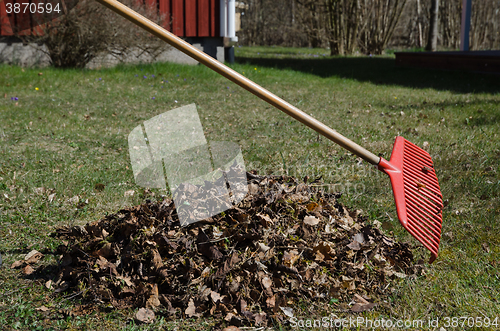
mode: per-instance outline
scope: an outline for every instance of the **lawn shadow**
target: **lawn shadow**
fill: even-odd
[[[434,107],[442,110],[449,107],[453,107],[456,109],[467,109],[467,107],[473,107],[474,109],[478,109],[471,117],[462,122],[456,123],[454,125],[460,126],[464,125],[479,126],[486,126],[497,125],[500,121],[500,113],[497,111],[500,106],[500,100],[497,98],[489,101],[492,104],[496,106],[491,109],[487,110],[478,107],[484,106],[484,101],[478,100],[474,100],[458,101],[448,100],[440,102],[428,103],[424,101],[423,104],[424,107]]]
[[[473,117],[473,118],[469,120],[468,125],[479,126],[486,126],[497,125],[500,121],[500,115],[496,114],[481,114],[481,115]],[[488,116],[491,115],[493,116]]]
[[[241,64],[250,64],[254,66],[293,70],[315,75],[324,78],[335,76],[343,78],[353,79],[363,82],[368,82],[379,85],[397,85],[405,87],[421,89],[430,88],[438,90],[449,91],[459,94],[474,93],[489,93],[494,94],[500,92],[499,75],[456,71],[449,71],[395,66],[394,58],[372,57],[366,56],[362,57],[336,57],[311,59],[293,58],[267,58],[237,57],[236,61]]]

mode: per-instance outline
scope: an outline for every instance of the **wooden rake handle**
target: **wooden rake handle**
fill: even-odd
[[[223,76],[265,101],[292,117],[316,131],[332,141],[374,165],[376,165],[380,162],[380,158],[312,117],[240,74],[199,50],[133,10],[119,2],[115,0],[95,0],[112,10],[135,24],[149,32]]]

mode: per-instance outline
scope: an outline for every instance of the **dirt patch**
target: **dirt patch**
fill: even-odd
[[[390,280],[414,274],[420,266],[413,265],[413,254],[409,247],[383,234],[376,224],[372,225],[356,211],[349,211],[338,202],[339,195],[322,192],[319,179],[309,184],[291,177],[260,176],[248,172],[249,193],[236,207],[204,221],[181,227],[172,200],[166,200],[160,203],[149,203],[122,210],[85,226],[58,229],[57,233],[66,243],[57,249],[61,255],[57,273],[51,280],[56,293],[81,295],[89,302],[110,304],[117,309],[133,307],[150,309],[171,318],[211,316],[225,323],[236,325],[269,325],[271,319],[282,322],[297,313],[296,303],[302,302],[321,302],[354,312],[372,309],[385,294]],[[198,190],[206,189],[199,185]]]

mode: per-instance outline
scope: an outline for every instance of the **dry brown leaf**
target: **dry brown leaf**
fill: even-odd
[[[191,298],[188,304],[188,306],[185,311],[185,314],[189,317],[200,317],[202,314],[196,312],[196,307],[192,298]]]
[[[153,241],[149,240],[145,240],[144,242],[148,245],[155,247],[157,246],[157,243]]]
[[[354,301],[361,304],[369,304],[369,302],[364,298],[358,294],[355,294],[353,298],[353,302]]]
[[[134,284],[131,279],[131,277],[126,277],[118,275],[118,276],[115,277],[119,280],[120,280],[124,281],[127,286],[133,286]]]
[[[247,303],[244,299],[240,299],[239,301],[238,310],[241,312],[245,311],[246,309],[247,311]]]
[[[354,236],[353,241],[356,241],[360,243],[360,244],[364,244],[365,242],[365,238],[363,234],[364,233],[358,233]]]
[[[34,309],[38,311],[45,312],[50,311],[50,309],[44,306],[40,306],[40,307]]]
[[[267,314],[264,312],[260,312],[262,313],[255,314],[255,321],[256,325],[260,325],[262,322],[266,321],[267,317]]]
[[[260,251],[264,253],[268,251],[271,248],[263,243],[259,242],[257,245],[257,246],[259,250]]]
[[[319,251],[316,251],[315,254],[315,261],[322,262],[325,260],[325,256]]]
[[[394,241],[390,238],[384,236],[382,239],[382,241],[385,245],[392,246],[394,245]]]
[[[361,249],[361,246],[359,242],[355,240],[353,241],[349,244],[346,246],[349,248],[356,251]]]
[[[306,205],[306,210],[309,212],[314,212],[321,208],[320,207],[316,202],[310,202],[310,203]]]
[[[232,326],[229,326],[223,329],[223,331],[240,331],[241,329],[236,326],[230,325]],[[231,320],[230,318],[229,321]]]
[[[48,200],[50,203],[53,202],[54,198],[55,200],[56,193],[52,193],[54,194],[50,194],[48,197]]]
[[[213,302],[216,303],[222,299],[220,298],[222,298],[220,294],[214,291],[211,291],[210,296]]]
[[[204,232],[205,231],[199,231],[197,238],[197,247],[199,252],[211,260],[216,260],[220,259],[224,256],[215,245],[213,245],[208,237]]]
[[[241,261],[240,257],[239,257],[237,252],[236,251],[234,252],[233,253],[229,262],[229,266],[232,267],[237,263],[239,263]]]
[[[97,256],[101,256],[105,258],[108,258],[113,255],[112,244],[110,243],[106,243],[103,247],[95,252],[95,253]]]
[[[34,264],[38,262],[43,256],[44,255],[36,250],[31,250],[25,257],[25,262],[29,264]]]
[[[350,290],[355,290],[356,288],[355,284],[355,280],[351,278],[346,276],[342,276],[342,285],[345,289]]]
[[[240,284],[237,280],[233,280],[230,284],[228,289],[230,294],[236,294],[239,288]]]
[[[152,323],[155,319],[155,315],[153,311],[151,309],[145,308],[140,308],[135,315],[135,319],[139,322],[143,323],[148,324]]]
[[[276,295],[273,295],[273,296],[266,299],[266,303],[269,308],[271,308],[275,307],[276,303]]]
[[[211,268],[209,267],[205,267],[205,270],[204,268],[201,274],[201,277],[205,278],[209,276],[211,272]]]
[[[104,270],[108,268],[109,263],[107,259],[100,255],[96,261],[97,266],[102,270]]]
[[[269,289],[272,285],[273,284],[272,280],[268,277],[267,276],[262,279],[262,286],[263,284],[264,288]]]
[[[289,317],[292,318],[294,317],[293,310],[292,308],[288,307],[279,307],[284,314]]]
[[[326,259],[327,260],[331,260],[336,258],[335,253],[334,246],[331,242],[322,241],[313,247],[313,252],[317,254],[317,259],[320,260]]]
[[[382,266],[387,264],[387,260],[384,257],[377,253],[372,257],[372,261],[376,263],[378,265]]]
[[[27,265],[22,269],[23,273],[23,274],[28,275],[32,274],[35,270],[29,265]]]
[[[426,185],[422,183],[418,180],[417,179],[416,185],[417,183],[417,188],[420,192],[420,189],[426,188]]]
[[[399,272],[395,272],[392,274],[399,278],[406,278],[406,274]]]
[[[21,260],[17,260],[19,261],[16,261],[12,264],[10,268],[13,269],[18,268],[24,265],[25,263],[25,261]]]
[[[159,298],[158,291],[158,287],[156,283],[155,283],[151,291],[151,294],[146,303],[146,307],[154,309],[161,305]]]
[[[258,185],[253,183],[250,183],[248,186],[248,193],[251,195],[255,195],[259,193],[260,189]]]
[[[273,222],[271,218],[268,215],[264,214],[257,214],[256,216],[260,221],[261,225],[265,227],[266,228],[270,226]]]
[[[483,243],[482,246],[483,250],[488,253],[490,252],[490,249],[488,244],[487,243]]]
[[[297,260],[298,260],[300,256],[297,250],[293,250],[289,251],[285,251],[283,255],[283,264],[288,267],[292,267]]]
[[[154,249],[152,252],[153,256],[153,264],[155,268],[156,269],[160,269],[163,265],[162,257],[158,251],[159,250]]]
[[[313,216],[306,216],[304,219],[304,223],[311,226],[315,226],[315,225],[319,224],[320,220],[317,218]]]
[[[365,304],[357,303],[353,305],[350,310],[357,313],[359,312],[363,312],[371,309],[376,306],[376,303],[371,303]]]

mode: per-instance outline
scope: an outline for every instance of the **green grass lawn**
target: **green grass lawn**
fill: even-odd
[[[196,103],[208,141],[233,141],[241,146],[247,168],[266,173],[320,177],[335,189],[344,191],[342,202],[351,208],[360,210],[371,219],[382,221],[397,239],[419,245],[398,223],[388,177],[369,165],[232,83],[201,65],[153,64],[94,70],[25,69],[0,64],[0,252],[4,260],[0,275],[0,329],[87,329],[130,330],[141,329],[132,322],[133,311],[108,311],[75,318],[47,319],[37,308],[43,306],[56,309],[70,308],[76,301],[54,295],[39,281],[22,276],[19,270],[11,270],[10,265],[34,248],[47,254],[43,263],[52,263],[58,258],[50,253],[61,243],[48,235],[59,225],[82,225],[125,207],[141,203],[147,199],[160,199],[169,192],[158,190],[147,191],[135,185],[129,159],[127,137],[131,130],[153,116],[184,105]],[[440,326],[445,326],[445,317],[500,318],[500,175],[500,85],[498,75],[489,75],[394,67],[394,57],[328,57],[328,50],[292,49],[273,47],[236,48],[237,63],[231,67],[376,154],[389,158],[395,136],[400,135],[428,150],[434,161],[446,206],[443,213],[443,233],[439,257],[419,279],[405,279],[393,284],[392,294],[384,304],[362,316],[401,319],[440,319]],[[211,320],[168,322],[160,318],[150,329],[169,327],[208,329]],[[428,253],[422,248],[416,248],[418,257],[428,259]],[[133,197],[123,195],[130,190],[137,192]],[[104,189],[96,190],[96,184],[104,184]]]

